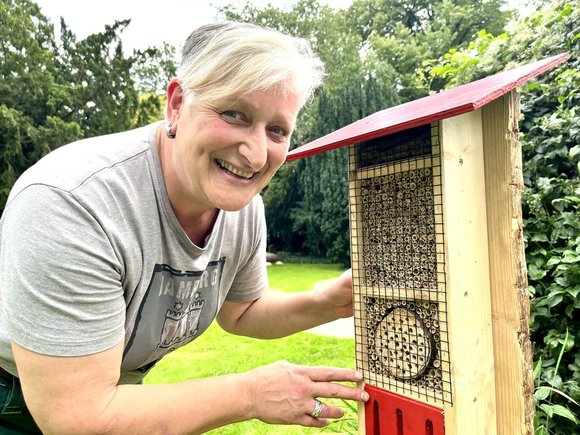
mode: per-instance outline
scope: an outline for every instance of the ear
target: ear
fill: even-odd
[[[183,90],[179,81],[177,78],[172,78],[167,87],[167,95],[166,118],[172,125],[176,125],[179,118],[180,112],[185,100],[185,96]]]

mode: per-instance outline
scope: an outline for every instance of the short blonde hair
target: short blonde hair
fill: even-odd
[[[278,85],[285,94],[293,93],[302,97],[302,105],[311,98],[316,88],[321,85],[324,75],[324,64],[314,53],[306,40],[250,24],[233,22],[204,25],[193,31],[186,41],[182,51],[182,61],[177,74],[187,98],[196,100],[209,102],[231,97],[241,97],[249,93],[266,90]]]

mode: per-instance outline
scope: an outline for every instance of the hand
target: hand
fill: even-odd
[[[295,365],[285,361],[280,361],[255,369],[247,373],[248,390],[248,396],[251,408],[251,418],[257,418],[267,423],[286,424],[294,424],[313,427],[323,427],[327,425],[329,418],[339,418],[343,416],[344,412],[341,408],[330,405],[321,400],[324,404],[318,418],[313,417],[309,414],[314,410],[317,398],[335,398],[362,401],[368,400],[368,394],[357,388],[337,383],[338,382],[356,382],[361,380],[362,376],[354,370],[329,367],[312,367]]]
[[[353,315],[353,300],[352,277],[352,273],[351,269],[348,269],[339,276],[339,277],[321,282],[315,289],[321,293],[324,300],[324,306],[333,310],[336,318],[345,318]]]

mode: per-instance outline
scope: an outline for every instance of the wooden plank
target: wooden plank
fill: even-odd
[[[448,316],[448,329],[451,363],[451,375],[453,404],[444,406],[446,435],[493,435],[497,433],[496,424],[495,376],[491,320],[491,311],[485,194],[481,110],[441,121],[443,172],[443,200],[446,237]]]
[[[521,204],[521,194],[523,187],[521,148],[518,139],[519,96],[513,91],[483,108],[482,112],[485,168],[485,176],[491,285],[492,323],[493,327],[497,412],[498,422],[497,431],[501,434],[532,434],[534,409],[533,396],[534,387],[531,343],[529,337],[529,300],[527,292],[527,278],[524,249]]]
[[[287,154],[287,162],[358,142],[401,131],[452,117],[475,110],[506,93],[534,77],[565,61],[571,56],[567,53],[558,55],[503,72],[426,97],[378,112],[293,150]]]
[[[365,421],[366,423],[365,407],[365,403],[361,402],[357,402],[358,422],[358,434],[361,435],[366,435],[366,428]],[[365,385],[363,381],[362,381],[357,384],[357,385],[361,390],[364,389],[364,385]],[[376,435],[374,434],[368,434],[371,435]]]

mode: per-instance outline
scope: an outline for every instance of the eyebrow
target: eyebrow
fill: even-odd
[[[234,108],[238,107],[242,109],[248,109],[252,111],[257,111],[261,110],[260,106],[254,103],[249,100],[244,96],[237,98],[227,98],[223,100],[226,105],[230,105],[234,106]],[[295,119],[288,113],[290,112],[274,112],[274,122],[282,124],[281,126],[288,129],[288,134],[292,133],[295,127]],[[293,122],[288,120],[293,120]]]

